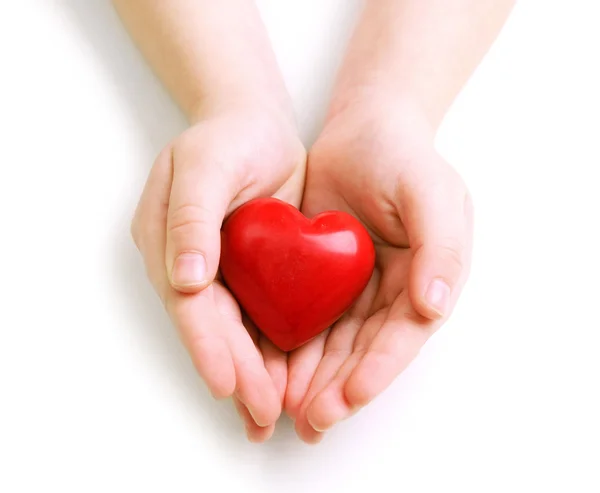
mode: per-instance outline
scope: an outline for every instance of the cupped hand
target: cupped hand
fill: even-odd
[[[262,108],[231,108],[206,115],[165,148],[154,163],[133,220],[132,235],[143,257],[148,275],[179,333],[198,371],[216,399],[233,396],[237,410],[244,420],[248,437],[257,442],[268,438],[280,413],[287,380],[286,355],[277,349],[246,320],[231,293],[219,281],[217,276],[220,253],[220,230],[223,220],[240,205],[256,197],[275,196],[296,206],[300,204],[305,172],[305,152],[290,118],[285,114]]]
[[[432,131],[419,111],[400,104],[395,108],[387,101],[354,102],[329,118],[324,130],[309,154],[306,186],[302,209],[310,217],[324,210],[335,209],[349,212],[359,219],[370,232],[376,248],[376,267],[369,284],[351,310],[328,331],[288,356],[288,383],[285,402],[286,411],[295,421],[297,434],[306,442],[318,442],[326,430],[354,413],[381,393],[415,357],[425,342],[450,314],[467,277],[470,263],[473,213],[469,193],[461,178],[434,149]]]

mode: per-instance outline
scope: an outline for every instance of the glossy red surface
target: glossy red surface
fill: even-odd
[[[297,348],[326,329],[348,309],[364,289],[373,271],[375,258],[374,246],[368,233],[359,221],[349,214],[337,211],[324,212],[309,220],[292,206],[276,199],[268,198],[250,201],[235,211],[224,224],[222,232],[221,272],[226,283],[248,315],[262,332],[280,349],[287,351]]]

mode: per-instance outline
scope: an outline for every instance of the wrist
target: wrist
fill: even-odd
[[[289,122],[295,125],[293,106],[287,92],[272,90],[266,91],[262,88],[238,87],[224,85],[211,92],[206,92],[197,98],[197,100],[186,112],[188,119],[192,125],[218,115],[229,114],[258,114]]]
[[[326,126],[335,122],[349,119],[362,121],[365,128],[372,128],[377,129],[383,126],[391,129],[400,136],[409,138],[415,143],[419,142],[425,145],[432,145],[437,129],[437,124],[428,112],[426,107],[417,96],[409,92],[398,91],[386,84],[363,84],[335,90],[326,120]]]

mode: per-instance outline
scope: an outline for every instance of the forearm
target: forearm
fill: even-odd
[[[267,34],[253,0],[112,0],[115,7],[135,42],[189,119],[194,120],[207,111],[233,104],[255,105],[268,104],[291,110],[287,95]]]
[[[433,128],[437,127],[452,102],[496,37],[514,4],[514,0],[367,0],[365,9],[352,39],[336,85],[331,112],[336,112],[354,98],[384,93],[387,98],[408,102],[421,110]]]

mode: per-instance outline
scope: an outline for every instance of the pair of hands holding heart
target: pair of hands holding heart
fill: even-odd
[[[215,398],[232,397],[251,441],[268,440],[283,409],[293,418],[299,437],[310,444],[320,440],[324,432],[377,397],[414,358],[428,338],[450,314],[469,272],[473,214],[468,191],[458,174],[435,152],[432,133],[419,112],[403,106],[393,108],[372,98],[367,101],[356,100],[329,117],[322,133],[307,156],[289,117],[266,108],[230,108],[212,112],[168,145],[155,161],[132,223],[132,234],[144,260],[150,278],[200,373]],[[361,293],[347,312],[329,328],[298,348],[284,352],[260,332],[223,282],[219,271],[222,225],[243,204],[260,197],[275,197],[299,208],[309,218],[331,209],[353,215],[370,235],[375,254],[373,274],[362,279],[328,279],[323,268],[312,293],[306,282],[295,292],[281,293],[292,313],[295,296],[301,309],[307,300],[339,283],[360,284]],[[275,272],[271,267],[283,258],[266,258],[255,272]]]

